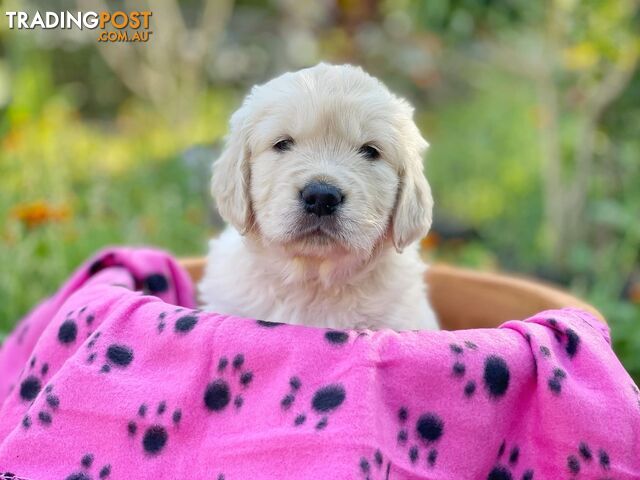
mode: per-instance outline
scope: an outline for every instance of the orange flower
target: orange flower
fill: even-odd
[[[441,242],[440,236],[436,232],[431,232],[421,240],[421,247],[426,250],[431,250],[436,248]]]
[[[640,282],[632,285],[630,289],[629,298],[630,299],[632,303],[639,304],[640,306]]]
[[[64,206],[56,207],[48,204],[44,201],[37,201],[18,205],[12,211],[12,216],[20,221],[28,228],[32,228],[45,223],[65,220],[69,215],[68,208]]]
[[[23,135],[21,131],[17,130],[14,128],[5,135],[2,143],[2,147],[5,152],[9,152],[17,150],[23,139]]]

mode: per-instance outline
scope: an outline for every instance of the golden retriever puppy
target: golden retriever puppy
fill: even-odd
[[[220,214],[231,226],[211,242],[205,275],[199,286],[200,300],[206,310],[276,322],[336,328],[438,329],[433,311],[429,306],[423,281],[425,267],[419,255],[417,241],[427,234],[431,223],[433,202],[430,187],[423,173],[423,154],[427,146],[412,118],[414,109],[404,100],[395,96],[379,81],[353,65],[321,65],[286,74],[254,88],[231,118],[229,135],[225,149],[214,165],[212,189]]]

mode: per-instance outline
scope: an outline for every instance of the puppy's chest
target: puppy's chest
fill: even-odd
[[[325,289],[308,282],[299,282],[287,283],[278,278],[251,273],[226,269],[226,275],[215,276],[217,286],[209,282],[203,297],[207,309],[242,316],[270,321],[333,328],[363,328],[376,326],[382,318],[388,317],[385,306],[374,298],[369,298],[362,292],[355,288],[334,288]]]
[[[337,287],[327,287],[319,282],[290,275],[286,268],[281,268],[266,256],[256,256],[247,251],[238,240],[225,242],[225,237],[212,242],[207,273],[199,286],[201,302],[207,310],[228,314],[277,322],[343,329],[360,328],[380,329],[385,327],[397,329],[425,328],[426,319],[432,318],[426,299],[422,278],[423,265],[416,262],[394,265],[371,272],[357,283],[343,284]]]
[[[336,328],[365,328],[377,322],[380,315],[385,313],[380,307],[376,308],[366,301],[362,294],[354,289],[344,288],[326,289],[318,288],[311,285],[300,285],[293,288],[289,286],[282,289],[270,300],[266,300],[264,313],[269,316],[272,320],[307,325]]]
[[[272,321],[333,328],[350,328],[367,327],[385,311],[379,306],[371,305],[357,289],[349,288],[342,288],[326,289],[307,283],[288,284],[272,279],[267,288],[255,285],[246,293],[251,299],[248,305],[249,309],[248,315]]]

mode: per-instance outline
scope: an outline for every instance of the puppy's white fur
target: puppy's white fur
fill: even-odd
[[[254,88],[231,118],[231,127],[225,150],[215,163],[212,188],[220,214],[232,225],[218,238],[211,241],[206,273],[199,287],[201,301],[207,310],[271,321],[339,328],[437,329],[436,319],[427,301],[423,279],[424,267],[416,243],[430,228],[433,203],[430,188],[423,175],[422,155],[428,145],[412,120],[412,107],[358,67],[321,65],[284,75]],[[305,186],[314,181],[329,183],[342,191],[345,200],[331,217],[315,217],[305,211],[300,195]],[[369,144],[381,153],[378,159],[369,158],[359,149]],[[275,150],[274,145],[285,138],[292,139],[286,151]]]

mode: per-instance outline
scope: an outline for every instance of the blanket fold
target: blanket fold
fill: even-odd
[[[226,480],[249,479],[487,479],[491,480],[574,479],[640,479],[640,396],[637,388],[612,351],[608,328],[586,312],[570,309],[543,312],[523,321],[509,321],[497,329],[429,332],[341,331],[271,323],[194,310],[193,288],[187,275],[168,254],[154,250],[117,248],[104,251],[80,268],[55,295],[38,306],[19,323],[0,351],[0,472],[5,478],[86,480],[178,478]]]

